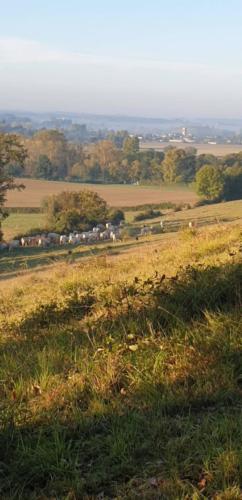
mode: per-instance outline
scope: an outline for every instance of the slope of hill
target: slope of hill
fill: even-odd
[[[215,226],[198,230],[185,230],[166,239],[156,239],[117,255],[109,251],[85,260],[73,260],[71,255],[50,270],[17,277],[1,288],[1,305],[0,428],[0,497],[5,498],[88,498],[149,498],[153,499],[196,498],[232,499],[241,498],[242,470],[241,386],[242,376],[242,316],[241,312],[242,266],[241,254],[242,226],[238,224],[234,226]]]

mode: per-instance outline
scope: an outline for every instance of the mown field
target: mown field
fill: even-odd
[[[149,186],[145,187],[130,185],[105,185],[81,184],[65,182],[50,181],[27,179],[21,179],[21,183],[25,185],[26,189],[22,191],[9,191],[6,207],[39,207],[44,197],[53,194],[57,194],[63,191],[78,191],[84,189],[89,189],[96,192],[107,201],[110,206],[117,207],[129,207],[151,203],[160,203],[168,201],[176,203],[184,202],[193,204],[198,198],[194,191],[190,188],[186,186],[164,186]]]
[[[213,154],[216,156],[221,157],[230,154],[234,153],[238,153],[242,151],[242,145],[224,144],[211,144],[189,143],[171,143],[169,142],[165,143],[161,143],[157,141],[151,142],[145,142],[140,144],[140,149],[142,150],[149,149],[162,150],[169,146],[173,146],[178,148],[182,148],[193,147],[197,149],[198,154]]]
[[[140,241],[104,247],[96,254],[74,256],[67,253],[63,261],[54,260],[46,269],[44,263],[34,270],[20,271],[16,277],[3,276],[9,258],[19,258],[20,254],[1,254],[0,370],[0,497],[10,499],[136,499],[240,499],[242,492],[242,428],[241,424],[242,330],[242,252],[242,224],[238,222],[155,236]]]

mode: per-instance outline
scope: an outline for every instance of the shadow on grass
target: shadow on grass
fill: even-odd
[[[241,407],[239,395],[231,393],[220,397],[195,401],[193,405],[185,401],[179,405],[159,405],[159,398],[144,409],[132,407],[131,401],[127,404],[119,402],[118,412],[106,401],[98,402],[102,409],[90,416],[81,411],[81,402],[77,401],[71,404],[68,417],[68,401],[50,414],[43,415],[33,423],[17,426],[12,423],[10,413],[8,425],[0,433],[0,457],[1,465],[0,474],[1,482],[0,491],[2,498],[70,498],[105,498],[110,499],[124,491],[130,490],[129,497],[121,494],[120,498],[138,498],[166,499],[183,498],[184,492],[190,499],[195,487],[199,491],[199,482],[205,473],[211,471],[211,478],[204,488],[203,494],[210,499],[219,489],[223,490],[225,480],[227,485],[241,484],[242,476],[241,442],[242,438]],[[227,452],[237,453],[239,466],[225,471],[222,462],[217,472],[215,466]],[[141,490],[138,497],[138,489],[141,477],[147,484],[147,490]],[[152,488],[149,480],[157,476],[160,480],[159,487],[153,479]],[[144,397],[144,393],[137,392],[136,399]]]
[[[198,328],[207,329],[205,313],[228,314],[239,321],[241,315],[242,263],[233,263],[219,268],[213,267],[181,270],[180,275],[169,281],[157,275],[144,282],[135,281],[130,288],[123,289],[124,310],[117,311],[116,316],[96,324],[96,335],[105,342],[104,333],[109,334],[111,328],[117,334],[123,330],[123,326],[136,325],[136,340],[147,332],[147,319],[153,324],[159,337],[166,335],[172,340],[180,324],[190,339],[190,345],[195,353],[193,361],[182,375],[177,374],[176,380],[166,379],[158,381],[156,375],[139,383],[133,391],[120,395],[120,385],[112,386],[112,391],[103,398],[87,390],[78,392],[75,387],[70,397],[63,396],[56,405],[54,400],[30,421],[27,407],[23,401],[12,401],[2,417],[2,429],[0,433],[0,492],[3,498],[37,498],[41,497],[74,498],[92,498],[102,493],[111,499],[121,492],[121,498],[143,498],[165,498],[169,499],[191,497],[205,471],[211,470],[210,479],[205,482],[203,494],[209,499],[226,486],[240,485],[242,480],[242,461],[241,386],[240,381],[242,357],[242,350],[237,338],[232,338],[231,328],[224,332],[218,328],[215,336],[212,326],[206,340],[196,338]],[[159,474],[161,483],[147,486],[147,490],[138,492],[139,484],[138,478],[152,477]],[[53,324],[53,311],[46,310],[45,325],[35,316],[28,318],[40,328]],[[230,452],[236,454],[237,465],[226,470],[222,457]],[[54,319],[54,323],[60,325],[73,315],[72,304],[66,318]],[[145,303],[135,310],[136,302],[140,296]],[[132,364],[132,356],[139,356],[139,352],[129,354],[128,365]],[[15,351],[24,349],[24,342],[15,345]],[[108,305],[113,314],[117,304]],[[199,353],[204,357],[204,365],[199,362]],[[134,486],[128,482],[135,477]],[[153,353],[147,350],[148,360]],[[40,348],[37,338],[35,348]],[[83,311],[80,304],[80,315]]]
[[[198,319],[202,319],[206,312],[228,311],[234,307],[240,309],[242,305],[242,264],[240,262],[223,265],[219,267],[211,266],[185,267],[175,276],[169,279],[157,273],[146,280],[135,278],[133,283],[121,283],[117,295],[101,298],[96,297],[95,288],[89,287],[85,291],[81,282],[74,284],[71,289],[64,290],[61,303],[54,296],[50,303],[40,304],[20,321],[18,328],[19,333],[40,330],[52,325],[68,324],[71,318],[80,320],[86,316],[91,314],[94,307],[102,307],[104,311],[103,318],[93,319],[92,330],[96,336],[100,334],[102,339],[106,331],[113,332],[118,332],[131,322],[138,325],[141,332],[147,332],[147,320],[151,322],[153,327],[167,336],[170,330]]]

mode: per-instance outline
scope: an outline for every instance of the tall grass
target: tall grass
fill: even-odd
[[[2,293],[1,301],[0,384],[0,498],[121,498],[166,498],[212,498],[216,499],[241,498],[242,476],[241,417],[242,361],[242,291],[241,228],[224,229],[216,227],[188,235],[181,234],[174,240],[152,245],[125,255],[93,257],[91,261],[60,264],[51,272],[15,279]]]

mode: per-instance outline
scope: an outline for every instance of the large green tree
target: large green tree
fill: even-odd
[[[187,150],[178,148],[173,148],[166,151],[165,158],[163,161],[162,166],[164,181],[169,183],[184,182],[191,182],[194,178],[196,167],[196,151],[192,147]]]
[[[22,169],[27,155],[26,151],[17,135],[13,135],[0,133],[0,213],[2,216],[4,212],[3,207],[6,200],[7,192],[13,189],[21,189],[25,187],[21,184],[16,183],[15,179],[10,175],[8,167],[11,165],[15,165]]]
[[[137,136],[130,137],[130,136],[124,140],[123,147],[123,151],[126,156],[132,155],[136,155],[136,154],[139,150],[139,140]]]
[[[36,166],[35,174],[37,178],[51,179],[53,175],[53,167],[47,155],[40,155]]]
[[[225,185],[225,177],[222,171],[218,167],[211,165],[205,165],[196,173],[196,189],[198,194],[208,200],[214,201],[221,199],[224,193]]]
[[[105,222],[108,212],[106,202],[96,193],[92,191],[84,190],[77,192],[63,192],[57,195],[53,195],[47,198],[44,202],[44,206],[47,216],[47,222],[50,227],[58,231],[81,230],[89,229],[96,224]]]
[[[225,198],[227,201],[231,200],[235,200],[242,199],[242,166],[233,166],[235,167],[230,167],[225,170]]]

